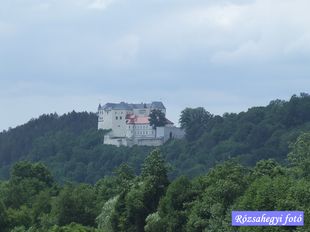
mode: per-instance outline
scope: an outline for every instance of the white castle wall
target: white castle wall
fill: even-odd
[[[132,103],[128,108],[125,103],[118,104],[108,103],[111,104],[104,107],[98,106],[98,129],[112,130],[104,137],[104,144],[109,144],[119,146],[131,146],[135,144],[139,145],[152,146],[157,146],[161,145],[170,138],[181,138],[184,136],[184,132],[179,128],[174,127],[172,124],[167,125],[164,127],[157,127],[157,134],[155,131],[148,123],[142,124],[126,124],[126,115],[131,114],[138,116],[148,116],[153,108],[152,107],[157,104],[145,104],[145,107],[141,106],[141,104],[138,104],[137,108],[129,109],[125,109],[132,107],[137,107]],[[166,115],[166,111],[163,106],[159,106],[161,111]],[[117,109],[118,106],[121,109]]]

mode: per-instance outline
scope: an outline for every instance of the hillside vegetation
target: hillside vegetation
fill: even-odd
[[[289,146],[302,132],[310,131],[310,96],[306,93],[299,96],[293,95],[289,101],[275,100],[265,107],[252,107],[247,112],[235,113],[226,113],[222,116],[214,115],[202,108],[188,108],[183,111],[180,117],[180,123],[186,131],[186,138],[182,140],[171,140],[160,148],[164,158],[169,163],[170,169],[169,175],[171,179],[184,175],[191,178],[207,172],[211,168],[217,164],[229,159],[233,159],[237,162],[249,166],[253,166],[261,159],[273,158],[280,163],[285,164]],[[118,148],[102,144],[104,131],[97,131],[97,114],[84,112],[80,113],[72,112],[61,116],[55,114],[43,115],[37,119],[33,119],[21,126],[0,133],[0,177],[8,180],[10,169],[17,161],[24,160],[35,162],[40,161],[47,165],[55,179],[63,183],[67,181],[94,183],[105,175],[111,175],[113,170],[124,162],[132,166],[135,174],[140,174],[140,166],[147,155],[153,148],[135,146],[131,148],[123,147]]]
[[[0,227],[3,232],[130,232],[201,232],[205,231],[216,232],[248,232],[287,231],[306,232],[310,231],[310,224],[308,219],[310,215],[310,173],[309,169],[310,161],[310,133],[305,133],[300,135],[291,148],[288,158],[288,166],[281,165],[273,160],[261,160],[252,169],[231,161],[227,161],[210,169],[208,173],[192,179],[182,176],[170,182],[168,178],[168,167],[158,150],[152,151],[143,162],[140,175],[135,175],[131,167],[125,164],[116,169],[113,176],[107,176],[101,179],[94,185],[82,183],[78,184],[67,183],[62,186],[55,182],[52,175],[46,167],[40,163],[19,162],[14,165],[9,181],[0,182]],[[231,210],[281,210],[304,211],[305,225],[301,227],[231,227]]]

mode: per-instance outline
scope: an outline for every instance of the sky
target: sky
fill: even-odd
[[[278,99],[288,100],[292,95],[310,91],[310,0],[117,0],[0,0],[0,131],[22,124],[45,113],[55,113],[62,114],[73,110],[96,112],[99,103],[122,101],[136,103],[162,100],[167,108],[167,118],[177,123],[180,113],[184,108],[201,106],[213,114],[246,111],[249,107],[267,105],[271,100]]]

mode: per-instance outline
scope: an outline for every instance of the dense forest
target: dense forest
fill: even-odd
[[[289,145],[294,142],[301,133],[310,131],[310,98],[308,94],[303,93],[299,96],[293,95],[289,101],[277,100],[271,101],[266,107],[254,107],[245,112],[237,113],[226,113],[222,116],[213,115],[203,108],[187,108],[180,115],[180,125],[186,130],[186,138],[182,140],[170,140],[160,149],[165,161],[169,163],[169,178],[174,179],[181,175],[191,178],[207,173],[209,169],[226,160],[232,159],[241,164],[252,167],[260,160],[272,158],[281,164],[286,165],[286,156],[289,150]],[[24,160],[34,162],[41,162],[47,165],[53,176],[59,183],[74,182],[95,183],[105,175],[111,175],[114,169],[125,162],[132,167],[136,175],[140,175],[140,167],[147,155],[154,148],[150,147],[135,146],[131,148],[125,147],[116,147],[102,144],[105,131],[97,131],[97,114],[84,112],[80,113],[72,112],[61,116],[55,114],[43,115],[37,119],[32,119],[28,123],[0,133],[0,178],[6,181],[9,177],[10,169],[17,161]]]
[[[210,169],[208,173],[191,179],[182,175],[171,182],[168,178],[169,169],[159,150],[154,150],[145,158],[139,175],[135,175],[133,169],[127,164],[120,165],[111,176],[106,176],[97,181],[94,185],[82,183],[67,183],[60,185],[56,182],[46,166],[41,163],[32,163],[25,161],[20,161],[13,166],[9,180],[0,182],[0,227],[2,232],[141,232],[157,232],[161,231],[174,232],[182,232],[223,231],[227,232],[242,231],[256,232],[263,231],[294,231],[305,232],[310,231],[310,224],[308,219],[310,215],[310,133],[302,133],[290,148],[287,165],[282,165],[271,159],[259,161],[254,167],[246,167],[233,160],[223,162]],[[304,227],[231,227],[231,210],[297,210],[304,211],[306,220]]]
[[[150,147],[117,147],[101,144],[106,131],[97,131],[97,114],[84,112],[80,113],[73,112],[60,116],[56,114],[44,115],[21,126],[0,133],[0,164],[2,181],[0,181],[0,232],[131,232],[186,231],[190,232],[217,231],[310,231],[310,224],[307,219],[310,215],[310,96],[306,93],[299,96],[293,96],[289,101],[275,100],[265,107],[253,107],[246,112],[226,114],[222,116],[213,115],[203,108],[187,108],[181,113],[180,124],[187,134],[183,140],[172,140],[157,149]],[[305,211],[305,227],[231,227],[231,210],[296,210]]]

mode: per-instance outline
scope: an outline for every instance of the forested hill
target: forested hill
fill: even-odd
[[[179,141],[170,141],[161,147],[162,153],[171,166],[171,177],[186,175],[192,177],[206,172],[217,163],[233,158],[246,165],[254,165],[258,160],[270,158],[274,158],[281,162],[285,162],[290,143],[294,141],[303,132],[310,131],[310,96],[306,93],[299,96],[294,95],[289,101],[275,100],[265,107],[253,107],[246,112],[236,113],[226,113],[222,116],[215,116],[202,108],[186,109],[182,112],[180,121],[187,134],[186,139]],[[102,145],[104,131],[97,131],[97,114],[84,112],[80,113],[73,112],[60,116],[56,114],[44,115],[21,126],[0,133],[0,178],[8,178],[10,167],[19,160],[41,161],[48,165],[57,180],[62,181],[94,182],[103,176],[109,174],[122,163],[127,162],[138,172],[140,165],[148,154],[153,148],[135,146],[131,148]]]

